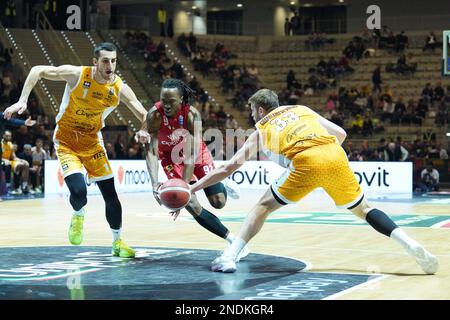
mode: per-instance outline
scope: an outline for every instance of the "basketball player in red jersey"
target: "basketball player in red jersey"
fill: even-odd
[[[160,100],[149,111],[147,115],[147,129],[150,136],[150,141],[147,147],[146,161],[152,184],[154,197],[161,204],[157,188],[162,184],[158,182],[158,155],[161,160],[161,164],[168,179],[179,178],[189,183],[201,178],[214,169],[213,159],[202,138],[201,125],[194,126],[194,122],[201,123],[201,116],[198,110],[189,105],[188,99],[195,92],[179,79],[167,79],[163,82],[160,94]],[[201,226],[231,243],[234,237],[215,215],[202,207],[194,194],[191,199],[186,209]],[[217,183],[205,189],[205,193],[211,205],[218,209],[223,208],[229,195],[234,198],[238,198],[239,192],[234,182],[230,181],[226,183]],[[240,255],[239,260],[249,254],[247,249]],[[180,211],[171,212],[175,220]],[[182,148],[193,151],[183,153]]]

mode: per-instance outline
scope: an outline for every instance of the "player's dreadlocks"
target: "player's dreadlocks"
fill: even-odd
[[[196,92],[192,89],[182,81],[178,79],[177,79],[170,78],[165,80],[162,84],[162,88],[177,88],[179,92],[182,97],[182,100],[183,104],[189,103],[191,105],[190,100],[194,98]]]

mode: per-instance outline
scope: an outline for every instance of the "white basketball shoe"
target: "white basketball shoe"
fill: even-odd
[[[216,258],[211,264],[211,269],[214,273],[215,272],[234,273],[236,270],[236,263],[232,257],[227,255],[222,254],[222,255]]]
[[[227,195],[233,199],[239,199],[240,197],[240,189],[237,183],[232,180],[227,178],[226,180],[225,178],[222,182],[227,192]]]
[[[437,258],[425,249],[420,245],[416,246],[410,247],[407,250],[409,254],[413,256],[426,274],[435,274],[439,268],[439,264]]]

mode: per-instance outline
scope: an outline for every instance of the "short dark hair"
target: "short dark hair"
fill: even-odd
[[[192,89],[182,81],[178,79],[170,78],[165,80],[164,80],[162,84],[162,88],[177,88],[180,95],[184,104],[190,103],[191,98],[194,98],[195,93],[196,92]]]
[[[114,52],[112,51],[117,51],[117,47],[112,43],[108,42],[104,42],[95,46],[94,53],[94,57],[98,59],[100,55],[100,51],[104,50],[107,51]]]
[[[248,101],[249,103],[253,103],[256,107],[261,107],[267,111],[279,107],[279,102],[277,94],[273,91],[268,89],[260,89],[254,94],[250,97]]]

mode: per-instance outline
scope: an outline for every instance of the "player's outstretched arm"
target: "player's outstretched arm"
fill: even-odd
[[[71,65],[51,66],[40,65],[32,67],[25,81],[19,101],[7,108],[4,112],[4,118],[9,120],[13,114],[17,112],[21,115],[27,108],[27,103],[29,95],[36,84],[42,78],[55,81],[66,81],[72,89],[76,84],[81,73],[81,67]]]
[[[193,184],[191,188],[191,192],[194,193],[209,186],[217,183],[223,180],[230,175],[244,164],[244,162],[250,159],[255,156],[258,150],[259,136],[258,131],[254,131],[249,137],[245,143],[227,163],[217,168],[194,184]]]
[[[133,91],[127,84],[123,84],[123,86],[121,90],[120,97],[121,99],[130,110],[136,118],[138,118],[141,123],[145,123],[147,115],[147,111],[138,99]]]
[[[147,167],[150,177],[152,185],[154,197],[161,205],[157,191],[159,187],[158,176],[158,131],[160,130],[160,126],[161,120],[158,112],[155,106],[148,111],[146,123],[147,122],[148,134],[150,134],[150,141],[146,145],[146,163]]]

